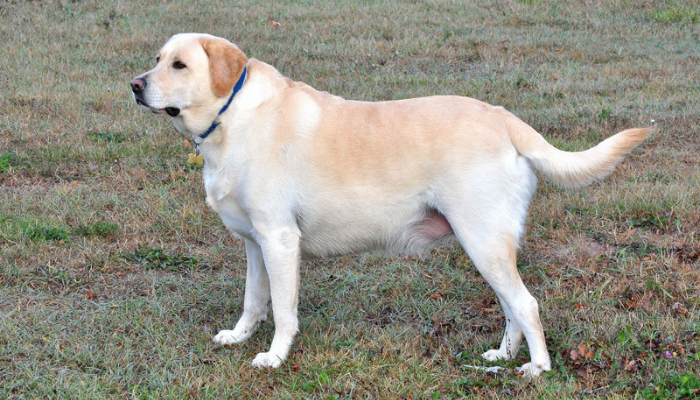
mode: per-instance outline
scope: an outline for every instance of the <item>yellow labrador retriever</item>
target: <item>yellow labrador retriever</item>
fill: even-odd
[[[299,260],[378,250],[411,255],[419,254],[456,237],[499,298],[507,320],[501,347],[482,354],[489,361],[514,358],[524,337],[529,345],[531,360],[520,369],[533,377],[551,368],[536,300],[526,289],[516,268],[516,251],[523,232],[528,204],[536,185],[535,170],[562,187],[581,187],[606,176],[624,156],[650,133],[650,128],[625,130],[583,152],[563,152],[550,145],[540,134],[506,110],[467,97],[445,96],[382,102],[366,102],[346,100],[284,77],[270,65],[247,56],[227,40],[203,34],[180,34],[171,38],[159,52],[155,68],[131,80],[134,101],[150,110],[170,114],[178,131],[191,135],[204,158],[203,178],[208,203],[230,231],[246,240],[247,270],[243,314],[233,330],[222,330],[213,339],[220,344],[240,343],[251,337],[260,322],[266,320],[268,303],[272,304],[275,332],[269,352],[257,354],[252,363],[257,367],[278,367],[286,359],[298,328]]]

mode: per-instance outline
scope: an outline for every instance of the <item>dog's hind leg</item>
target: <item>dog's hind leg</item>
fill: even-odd
[[[261,249],[259,245],[253,241],[246,239],[246,248],[247,268],[244,301],[244,312],[233,330],[221,330],[214,338],[215,342],[223,345],[243,342],[250,338],[261,322],[266,320],[268,304],[270,301],[270,285]]]
[[[507,156],[494,163],[481,165],[479,173],[453,177],[452,191],[440,192],[438,201],[441,209],[457,237],[480,272],[494,290],[503,308],[506,320],[506,330],[499,349],[486,351],[482,356],[490,361],[515,358],[524,335],[530,350],[531,362],[524,365],[521,369],[525,374],[534,376],[551,369],[550,360],[546,347],[543,330],[539,317],[537,302],[524,285],[516,267],[516,255],[519,237],[522,233],[530,197],[535,189],[536,179],[527,162],[521,156],[511,159]]]
[[[508,359],[514,358],[524,334],[530,350],[531,362],[522,366],[521,370],[527,375],[536,376],[543,372],[551,369],[550,359],[546,347],[543,329],[540,321],[537,301],[529,292],[522,281],[516,266],[516,234],[488,234],[489,228],[481,226],[482,230],[473,236],[457,235],[477,268],[496,293],[503,307],[507,323],[505,334],[499,349],[486,351],[483,355],[487,360]]]

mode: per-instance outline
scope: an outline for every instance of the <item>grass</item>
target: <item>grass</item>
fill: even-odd
[[[697,78],[699,8],[692,3],[631,1],[606,3],[506,0],[487,2],[310,1],[296,2],[219,2],[53,1],[0,3],[0,60],[0,280],[0,398],[311,398],[318,399],[379,398],[690,398],[698,394],[700,330],[700,172],[698,168],[700,89]],[[527,349],[498,376],[470,369],[469,365],[489,366],[478,355],[499,344],[505,319],[493,295],[460,248],[441,248],[422,260],[361,255],[303,264],[300,305],[301,329],[288,360],[279,370],[255,370],[248,365],[256,353],[268,348],[275,326],[266,322],[249,342],[235,347],[215,347],[210,339],[220,329],[233,327],[242,309],[245,269],[242,242],[232,239],[205,203],[200,170],[185,164],[192,145],[163,117],[143,112],[131,101],[128,80],[152,66],[155,53],[171,34],[184,31],[204,31],[231,39],[249,54],[275,66],[285,75],[347,98],[376,101],[439,94],[466,95],[507,107],[563,149],[581,150],[622,129],[656,122],[660,129],[606,180],[583,190],[564,191],[542,181],[533,202],[518,262],[524,281],[539,301],[554,370],[532,381],[510,372],[528,359]]]

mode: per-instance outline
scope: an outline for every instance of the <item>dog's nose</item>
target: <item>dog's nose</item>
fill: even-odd
[[[131,84],[132,92],[137,93],[143,91],[147,85],[147,83],[145,79],[141,78],[134,78],[131,82]]]

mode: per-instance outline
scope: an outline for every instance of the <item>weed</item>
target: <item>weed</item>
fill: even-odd
[[[104,141],[118,143],[122,143],[127,139],[125,135],[117,133],[109,132],[92,132],[87,135],[88,138],[97,142]]]
[[[15,159],[15,157],[13,153],[9,152],[3,152],[0,156],[0,172],[10,172],[12,169],[12,165]]]
[[[72,234],[88,238],[92,237],[96,237],[105,238],[114,233],[119,232],[119,225],[111,223],[103,222],[97,222],[90,225],[83,225],[71,231]]]
[[[41,240],[48,241],[66,241],[72,236],[78,236],[87,238],[96,237],[105,238],[119,230],[119,226],[115,224],[104,222],[99,222],[92,224],[82,225],[77,228],[73,229],[57,228],[53,227],[31,226],[24,228],[24,235],[35,241]],[[20,224],[26,224],[26,222],[19,221]]]
[[[654,387],[643,389],[639,393],[644,399],[665,399],[674,398],[678,399],[687,398],[696,398],[700,393],[700,378],[695,374],[685,373],[687,374],[671,374],[660,379],[651,385]]]
[[[158,269],[164,269],[172,271],[189,270],[196,268],[202,264],[197,256],[185,256],[181,254],[173,255],[168,254],[165,250],[158,248],[144,248],[122,257],[129,261],[140,263],[147,269],[157,268]]]
[[[651,227],[658,228],[662,228],[668,226],[669,222],[669,217],[665,216],[655,215],[657,216],[634,218],[629,220],[629,224],[633,227],[638,227],[647,228]]]
[[[54,241],[64,241],[68,239],[69,234],[67,230],[60,228],[34,227],[29,227],[24,230],[24,234],[32,240],[37,241],[37,240]]]

